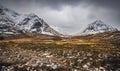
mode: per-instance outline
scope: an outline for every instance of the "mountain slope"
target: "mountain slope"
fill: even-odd
[[[88,25],[84,31],[83,30],[82,34],[93,34],[106,32],[110,32],[119,31],[117,29],[112,27],[112,26],[105,24],[100,20],[96,20],[96,21]]]
[[[61,36],[61,34],[56,31],[52,28],[42,19],[37,16],[38,15],[32,14],[24,14],[26,15],[20,14],[11,10],[7,8],[5,8],[2,6],[0,6],[0,32],[2,33],[11,32],[15,34],[16,33],[21,33],[21,32],[23,33],[34,34],[32,33],[37,34],[44,34],[56,36]],[[15,31],[17,32],[13,32],[13,30]],[[5,30],[7,31],[4,31]]]

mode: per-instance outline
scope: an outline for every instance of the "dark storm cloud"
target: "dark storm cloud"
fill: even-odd
[[[7,4],[14,5],[23,5],[24,6],[29,5],[33,5],[33,3],[37,4],[42,7],[49,7],[55,9],[60,9],[62,6],[67,5],[75,6],[81,4],[79,3],[83,2],[83,0],[0,0],[1,1],[5,3],[6,1]]]
[[[82,3],[87,3],[89,5],[93,5],[103,7],[111,8],[116,9],[120,9],[120,0],[19,0],[20,1],[28,1],[37,2],[43,5],[44,6],[57,7],[61,7],[63,5],[70,5],[74,6],[78,5]],[[16,2],[19,1],[17,0],[12,0]]]
[[[96,7],[97,8],[101,7],[106,8],[112,9],[116,11],[117,13],[120,12],[120,0],[0,0],[1,1],[4,3],[7,3],[9,6],[9,4],[12,5],[21,5],[25,6],[29,5],[33,6],[32,5],[36,4],[42,7],[49,7],[53,9],[58,9],[58,10],[62,8],[60,7],[63,7],[67,5],[75,7],[76,6],[84,3],[87,7],[88,6],[92,5]]]
[[[120,0],[88,0],[87,2],[91,4],[95,4],[93,5],[98,6],[104,7],[116,9],[120,9]]]
[[[74,5],[72,6],[77,5],[84,2],[90,4],[92,4],[96,6],[107,7],[109,8],[120,9],[120,0],[35,0],[41,2],[45,4],[48,4],[50,6],[65,5],[67,4],[68,5]]]
[[[31,4],[35,3],[41,5],[43,8],[44,6],[47,7],[45,6],[50,7],[54,9],[58,9],[65,5],[76,6],[81,4],[84,3],[89,6],[89,5],[93,5],[97,7],[102,7],[109,8],[113,9],[117,11],[120,11],[120,0],[0,0],[1,2],[5,3],[6,2],[8,4],[15,5],[19,4],[18,5],[20,4],[25,6]]]
[[[82,3],[85,3],[89,5],[93,5],[97,6],[110,8],[120,10],[120,0],[0,0],[0,1],[5,2],[9,3],[7,4],[12,3],[10,4],[14,3],[12,4],[18,4],[19,2],[19,4],[23,3],[25,5],[29,4],[30,2],[34,3],[34,2],[43,6],[47,6],[55,8],[55,7],[58,8],[62,6],[63,5],[69,5],[74,6],[78,5]]]
[[[117,21],[120,17],[120,0],[86,0],[86,4],[87,3],[90,5],[94,5],[96,7],[100,7],[108,9],[114,10],[114,13],[112,14],[116,14],[117,19],[116,17]]]

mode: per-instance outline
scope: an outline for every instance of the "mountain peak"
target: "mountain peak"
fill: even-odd
[[[92,23],[88,25],[93,25],[100,26],[107,25],[105,24],[104,23],[104,22],[100,20],[97,20]]]
[[[95,23],[98,24],[104,24],[102,20],[96,20]]]
[[[20,14],[8,8],[6,8],[2,6],[0,6],[0,16],[1,14],[0,19],[1,20],[3,21],[0,21],[0,32],[4,32],[3,33],[10,31],[8,32],[12,32],[15,31],[15,33],[19,33],[23,34],[21,33],[32,34],[44,34],[56,36],[61,36],[61,34],[52,28],[42,19],[36,15],[32,13],[30,14]]]
[[[84,34],[92,34],[106,32],[111,32],[109,31],[113,32],[111,31],[117,31],[117,29],[112,27],[112,26],[106,24],[102,21],[101,20],[97,20],[87,26],[86,29],[81,33]]]

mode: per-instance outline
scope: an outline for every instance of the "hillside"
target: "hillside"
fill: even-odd
[[[106,40],[115,39],[113,38],[118,39],[120,38],[120,31],[115,31],[117,32],[106,32],[94,34],[85,35],[79,36],[74,36],[71,38],[76,39],[90,40],[100,40],[98,41]]]

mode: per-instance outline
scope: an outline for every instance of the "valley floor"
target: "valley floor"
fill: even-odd
[[[56,40],[45,40],[29,38],[20,38],[22,39],[4,40],[0,41],[0,70],[3,71],[120,71],[120,46],[118,45],[114,45],[110,43],[101,41],[101,42],[90,41],[80,40],[69,40],[67,39],[55,41]]]

